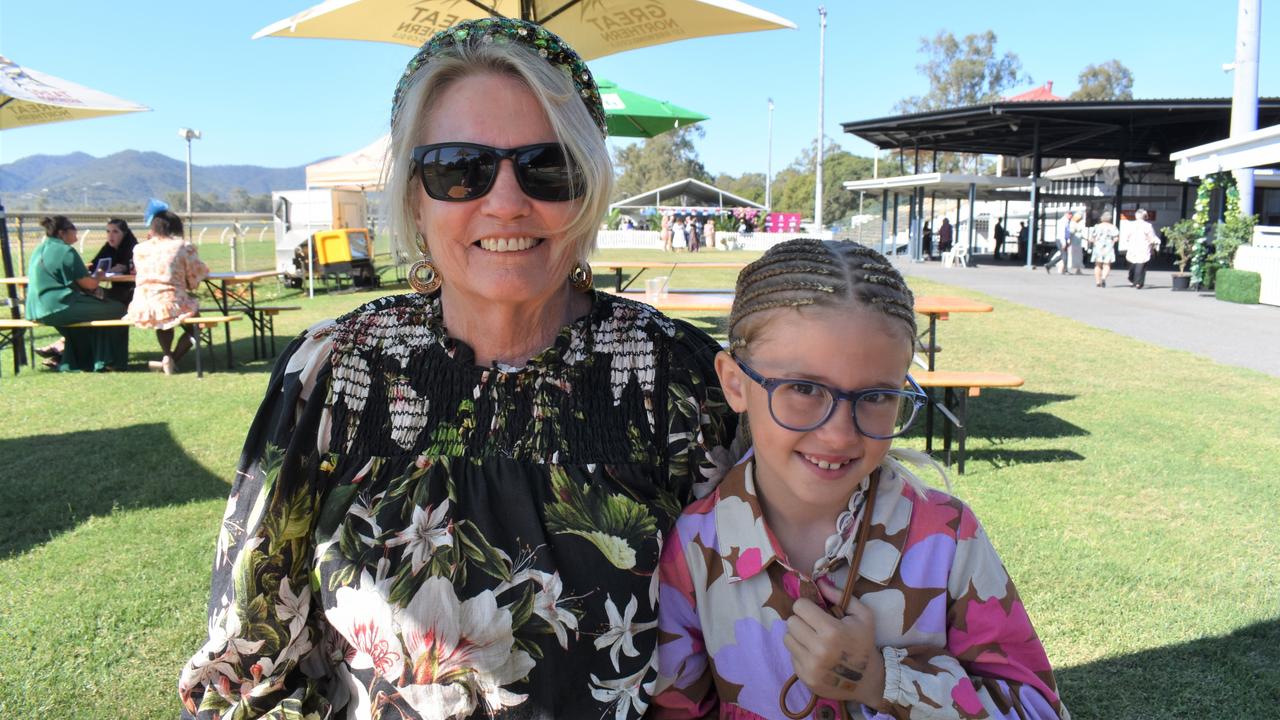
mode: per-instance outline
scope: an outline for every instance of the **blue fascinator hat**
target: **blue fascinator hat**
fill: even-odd
[[[159,213],[168,210],[170,206],[167,203],[151,197],[146,208],[144,218],[144,225],[149,226],[153,218]]]

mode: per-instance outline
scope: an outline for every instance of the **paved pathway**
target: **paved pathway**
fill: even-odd
[[[1029,271],[1024,266],[991,262],[990,256],[979,256],[977,268],[943,268],[940,262],[913,263],[901,256],[894,262],[904,274],[955,285],[1058,314],[1168,348],[1186,350],[1228,365],[1251,368],[1280,378],[1280,307],[1265,305],[1242,305],[1218,301],[1209,293],[1171,291],[1170,271],[1149,270],[1145,290],[1129,288],[1125,270],[1113,271],[1107,288],[1095,288],[1091,268],[1086,275],[1047,275],[1041,267]]]

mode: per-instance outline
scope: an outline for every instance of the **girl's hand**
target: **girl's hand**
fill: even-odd
[[[852,597],[845,615],[838,619],[811,601],[801,598],[793,606],[793,615],[788,620],[784,644],[791,654],[796,675],[815,695],[832,700],[851,700],[873,708],[882,709],[884,686],[884,664],[880,650],[875,644],[874,613],[868,606]],[[832,605],[838,605],[842,594],[825,581],[817,584],[823,595]]]

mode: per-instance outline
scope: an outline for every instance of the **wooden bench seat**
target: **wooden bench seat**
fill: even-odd
[[[13,346],[14,375],[19,373],[21,364],[25,363],[27,354],[24,346],[24,339],[30,337],[29,333],[41,325],[24,319],[0,318],[0,351],[9,346]]]
[[[944,449],[947,466],[951,465],[951,430],[954,425],[957,438],[957,467],[959,475],[964,473],[965,445],[967,434],[967,398],[979,396],[983,388],[1014,388],[1023,386],[1024,380],[1019,376],[1002,372],[992,372],[936,370],[912,373],[912,377],[924,390],[943,389],[943,405],[932,399],[927,413],[926,432],[926,452],[931,451],[933,435],[933,408],[937,407],[949,421],[944,427]]]
[[[276,353],[274,338],[274,317],[284,312],[299,311],[303,307],[294,305],[254,305],[252,309],[242,306],[229,306],[229,312],[241,312],[251,320],[251,329],[253,345],[254,359],[258,359],[262,357],[274,357]],[[202,308],[199,312],[223,312],[220,307]],[[268,341],[270,345],[270,355],[267,354]]]
[[[180,325],[196,327],[195,342],[197,377],[203,378],[202,345],[206,343],[212,346],[212,327],[239,320],[241,316],[196,316],[183,319]],[[19,370],[19,346],[22,341],[22,334],[40,327],[52,327],[43,323],[20,319],[0,319],[0,350],[11,343],[15,349],[15,375]],[[118,319],[96,320],[69,324],[62,327],[88,328],[134,327],[133,323],[127,319]]]
[[[262,355],[266,354],[267,339],[270,339],[270,357],[275,357],[276,353],[274,338],[274,317],[283,312],[297,311],[301,310],[302,306],[266,305],[255,305],[252,317],[255,334],[262,346]],[[255,354],[258,348],[255,344]]]

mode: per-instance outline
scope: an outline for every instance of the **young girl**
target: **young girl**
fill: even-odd
[[[660,567],[659,672],[655,702],[658,717],[785,718],[1069,718],[1057,694],[1050,664],[1001,561],[970,508],[948,494],[926,487],[898,458],[927,465],[927,456],[890,448],[892,438],[907,430],[926,398],[907,373],[916,331],[912,297],[900,274],[877,252],[859,244],[802,239],[778,244],[741,272],[729,326],[730,349],[716,358],[716,368],[729,404],[746,417],[754,445],[752,458],[733,469],[711,494],[687,508],[665,545]]]

